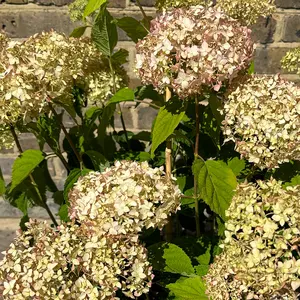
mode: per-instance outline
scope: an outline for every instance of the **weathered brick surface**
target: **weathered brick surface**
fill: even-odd
[[[274,42],[274,34],[276,29],[277,23],[277,22],[274,18],[270,17],[268,18],[260,18],[256,24],[251,28],[252,30],[252,37],[255,42],[264,44],[266,43],[270,43]]]
[[[285,21],[284,30],[282,38],[283,43],[284,42],[300,42],[300,14],[297,14],[293,15],[286,17]]]
[[[298,0],[276,0],[275,4],[276,2],[277,7],[282,8],[294,8],[299,9],[300,7],[300,1]]]

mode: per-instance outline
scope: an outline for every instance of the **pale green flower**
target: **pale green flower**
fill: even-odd
[[[300,185],[283,189],[281,182],[271,179],[264,182],[259,180],[257,184],[251,183],[243,183],[238,185],[236,193],[229,208],[226,213],[227,218],[225,234],[226,238],[222,246],[223,252],[215,260],[205,278],[207,283],[207,293],[211,300],[253,299],[266,300],[292,300],[297,299],[296,287],[299,280],[299,272],[300,260],[296,250],[300,245],[300,233],[299,229],[300,219]],[[253,208],[253,213],[249,214],[247,210],[250,204]]]

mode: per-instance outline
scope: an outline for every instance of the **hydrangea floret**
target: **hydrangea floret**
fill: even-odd
[[[164,12],[152,21],[150,32],[145,38],[137,43],[136,67],[143,84],[152,84],[158,91],[162,92],[169,86],[181,99],[198,94],[204,86],[214,87],[218,91],[224,81],[230,81],[248,66],[253,55],[254,47],[250,37],[251,31],[226,15],[219,9],[211,7],[207,9],[202,6],[194,6],[187,9],[180,8]]]
[[[217,257],[206,276],[207,292],[211,299],[216,300],[261,299],[259,300],[284,299],[288,300],[297,299],[296,291],[300,285],[300,260],[299,256],[300,236],[299,224],[300,220],[300,185],[283,187],[281,182],[271,178],[267,181],[258,181],[257,184],[251,183],[243,183],[238,186],[236,193],[226,214],[227,218],[224,245],[222,254]]]
[[[146,161],[141,163],[128,161],[115,162],[115,165],[102,172],[91,172],[79,179],[69,194],[70,208],[69,214],[71,219],[92,228],[97,228],[97,234],[101,234],[120,235],[118,234],[134,235],[138,233],[144,228],[156,227],[161,228],[166,224],[168,216],[175,212],[179,208],[181,193],[178,187],[175,183],[175,178],[172,177],[170,181],[166,178],[162,168],[151,168]]]
[[[146,249],[138,243],[137,238],[98,236],[93,235],[80,226],[73,223],[64,224],[55,229],[49,226],[46,222],[31,221],[27,224],[28,230],[20,233],[14,242],[5,253],[5,257],[0,263],[0,279],[4,284],[2,293],[5,300],[42,299],[48,300],[59,299],[115,299],[116,293],[120,289],[127,297],[134,298],[148,292],[151,285],[152,273],[147,257]]]
[[[214,1],[208,0],[186,0],[188,1],[180,0],[157,0],[155,4],[158,10],[166,10],[181,7],[187,7],[191,6],[202,5],[208,7],[214,5],[222,10],[226,14],[231,17],[237,20],[243,25],[248,26],[256,23],[259,17],[266,17],[272,14],[276,10],[275,1],[273,0],[218,0]]]
[[[225,116],[223,131],[228,140],[233,140],[236,144],[236,150],[243,157],[263,168],[275,168],[281,163],[300,159],[300,89],[294,83],[283,80],[277,75],[275,76],[253,76],[237,87],[234,91],[230,93],[225,103],[223,112]]]

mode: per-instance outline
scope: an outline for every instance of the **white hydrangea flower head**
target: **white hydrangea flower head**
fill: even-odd
[[[157,227],[161,229],[166,223],[168,216],[175,212],[179,209],[181,193],[173,177],[169,183],[164,173],[162,168],[151,168],[146,161],[141,163],[128,161],[115,162],[115,165],[102,172],[91,172],[79,179],[69,194],[70,207],[69,212],[70,218],[95,229],[97,234],[103,234],[116,235],[123,234],[134,235],[140,232],[144,228]]]
[[[208,0],[186,0],[188,1],[180,0],[157,0],[155,5],[158,10],[165,10],[182,7],[186,7],[200,5],[208,7],[210,6],[214,6],[221,9],[225,14],[239,21],[243,25],[248,26],[256,23],[259,17],[266,17],[271,15],[276,10],[275,1],[273,0],[218,0],[214,1]]]
[[[276,10],[275,0],[217,0],[216,6],[220,8],[225,13],[229,16],[233,18],[238,20],[241,24],[247,26],[252,25],[256,23],[259,17],[266,17],[272,15]]]
[[[70,2],[69,7],[68,5],[70,18],[73,22],[79,21],[82,21],[84,11],[86,6],[88,2],[88,0],[76,0],[71,3]]]
[[[189,8],[180,8],[164,12],[152,21],[150,32],[145,38],[137,43],[136,67],[140,78],[144,84],[153,84],[158,91],[163,92],[169,86],[181,99],[199,94],[204,85],[219,90],[223,83],[232,80],[248,67],[253,56],[254,46],[250,36],[252,31],[246,27],[241,26],[238,22],[227,16],[220,10],[212,7],[206,8],[202,6],[194,6]]]
[[[297,74],[300,74],[300,48],[294,48],[296,49],[292,49],[286,53],[281,62],[282,63],[282,67],[290,72],[297,72]]]
[[[7,149],[11,149],[14,147],[15,143],[14,139],[12,135],[8,126],[4,125],[0,125],[0,150],[4,149],[9,150]]]
[[[57,230],[52,228],[46,223],[41,223],[37,221],[31,221],[28,225],[28,231],[20,233],[14,242],[6,252],[4,258],[0,263],[0,279],[4,284],[3,294],[4,300],[35,299],[51,300],[56,299],[101,299],[106,300],[115,299],[117,290],[120,290],[130,298],[134,298],[148,292],[153,277],[147,257],[146,249],[137,242],[137,238],[131,239],[124,237],[106,237],[94,236],[79,226],[72,223],[61,225]]]
[[[236,151],[249,160],[261,168],[275,168],[281,163],[300,159],[300,89],[293,83],[282,80],[279,75],[270,77],[268,76],[252,76],[230,93],[225,103],[223,111],[225,115],[225,119],[223,123],[223,131],[228,140],[233,140],[236,144]]]
[[[90,73],[96,74],[98,70],[103,77],[104,60],[101,54],[88,38],[70,38],[52,31],[35,35],[22,42],[9,42],[6,48],[5,55],[0,60],[3,75],[0,79],[0,104],[1,108],[0,117],[0,122],[7,122],[14,123],[18,118],[29,119],[37,117],[41,112],[47,108],[46,99],[51,98],[61,99],[62,102],[67,101],[72,101],[72,88],[78,83],[82,83]],[[93,93],[92,86],[89,88],[89,93]],[[93,87],[97,91],[97,85]]]
[[[299,227],[300,221],[300,185],[296,186],[283,187],[281,182],[271,179],[267,181],[258,181],[257,184],[251,183],[243,183],[238,186],[236,193],[229,208],[226,213],[227,218],[223,252],[212,265],[206,278],[208,295],[213,299],[219,300],[224,299],[258,299],[262,300],[281,299],[297,299],[296,290],[300,284],[300,260],[298,252],[300,245],[300,231]]]
[[[101,106],[105,106],[108,100],[113,96],[114,86],[114,81],[115,79],[116,91],[126,86],[128,82],[128,77],[126,73],[122,67],[115,68],[114,79],[109,69],[103,64],[103,69],[92,73],[86,76],[84,86],[85,93],[87,101],[91,105]]]

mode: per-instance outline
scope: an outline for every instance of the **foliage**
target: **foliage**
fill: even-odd
[[[12,42],[4,35],[0,34],[0,149],[16,148],[20,153],[13,166],[11,182],[7,184],[0,170],[0,194],[23,214],[20,224],[22,230],[1,261],[0,280],[4,282],[2,290],[5,299],[156,299],[278,299],[297,297],[299,287],[298,217],[300,174],[299,151],[300,88],[275,76],[254,76],[253,45],[248,28],[239,24],[238,19],[247,24],[254,23],[259,15],[266,16],[274,10],[273,1],[220,0],[215,7],[190,6],[194,1],[157,1],[162,12],[152,23],[142,8],[143,19],[137,20],[128,16],[116,19],[110,14],[106,0],[77,0],[70,5],[70,18],[84,22],[69,37],[53,32],[39,34],[21,42]],[[141,103],[158,110],[150,131],[128,132],[121,104],[126,101],[138,107]],[[118,48],[118,31],[122,29],[137,46],[137,70],[143,85],[133,88],[128,86],[128,76],[124,68],[129,54],[127,50]],[[55,185],[48,164],[54,157],[62,162],[67,174],[63,189],[59,190]],[[52,225],[30,220],[30,207],[39,206],[48,212]],[[35,135],[40,149],[23,150],[18,138],[23,132]],[[300,63],[296,50],[284,59],[284,65],[295,71]],[[59,208],[57,217],[49,209],[47,200],[52,197]],[[122,129],[115,128],[116,118],[120,118]],[[167,11],[170,2],[178,9]]]

